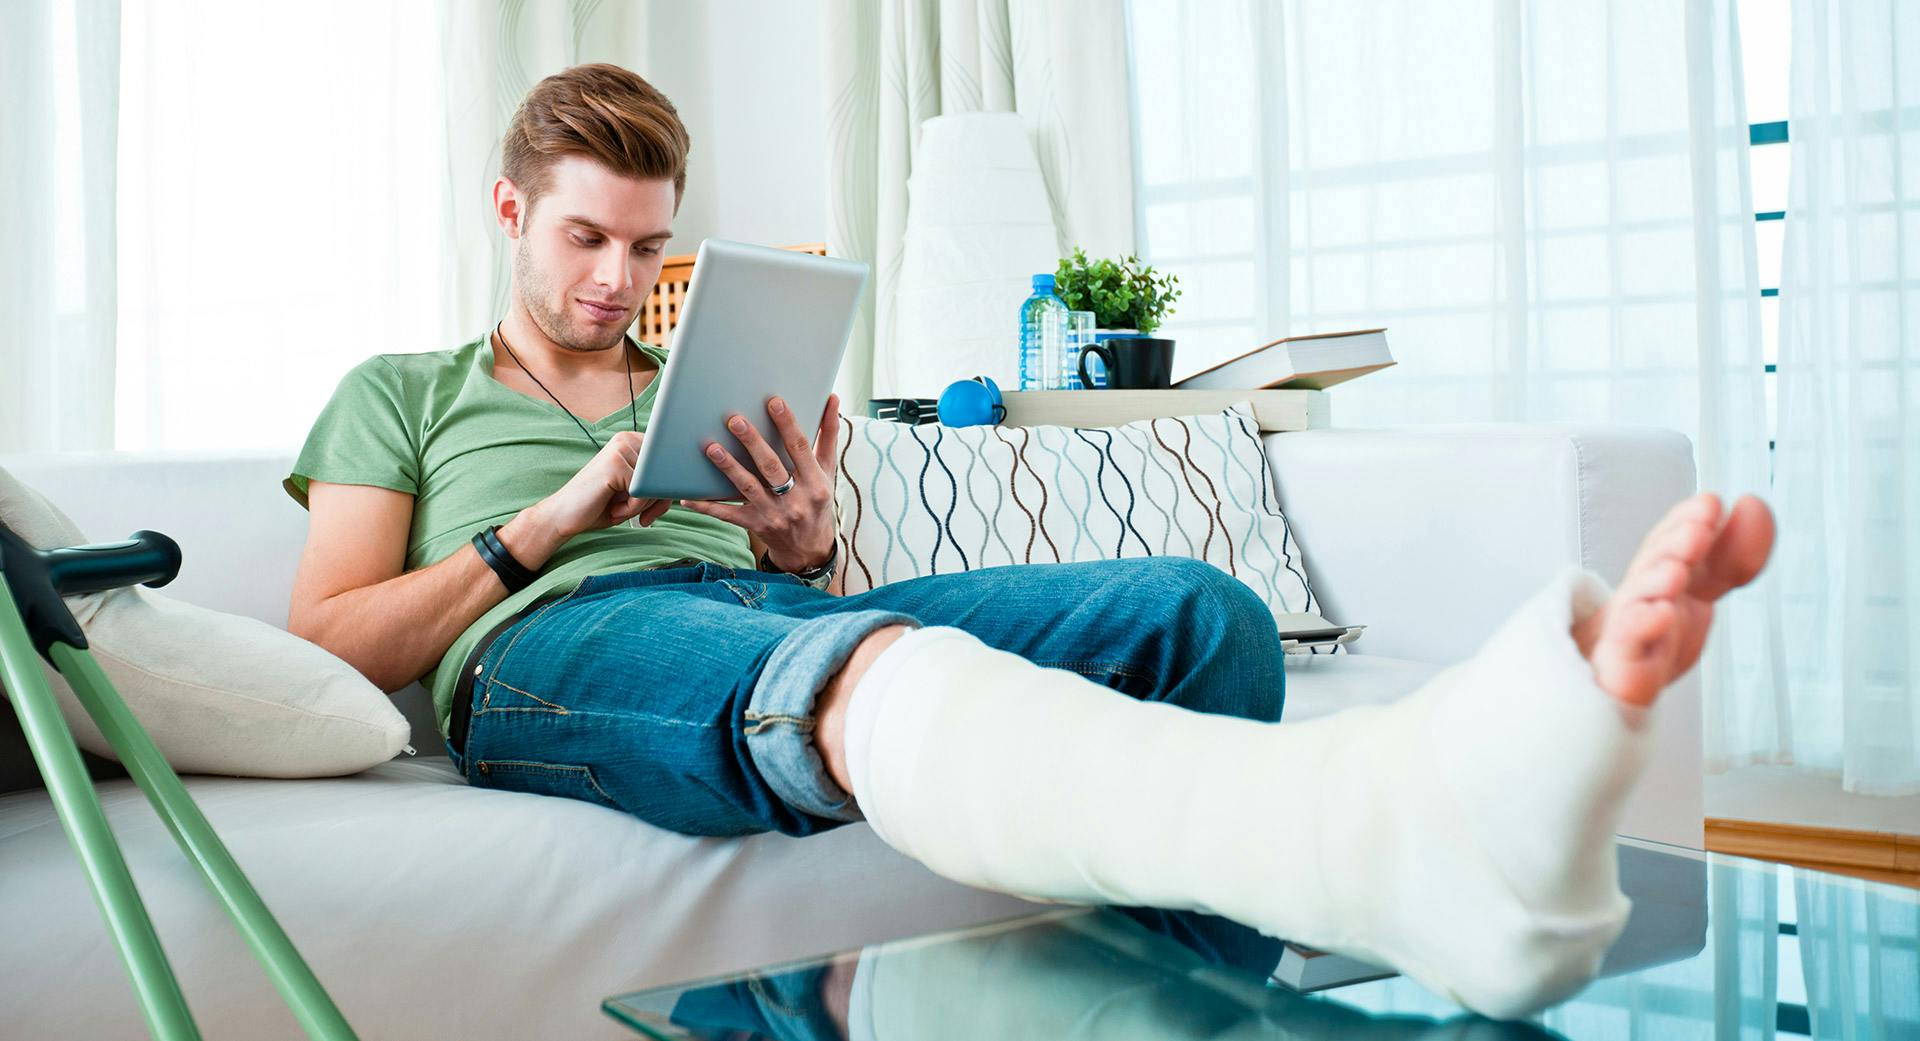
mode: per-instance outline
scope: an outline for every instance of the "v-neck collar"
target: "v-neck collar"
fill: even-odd
[[[647,345],[634,341],[639,353],[655,365],[654,377],[631,399],[631,404],[624,404],[609,415],[590,421],[563,408],[551,399],[533,396],[507,386],[494,375],[496,357],[492,345],[492,336],[490,331],[480,339],[476,363],[482,377],[500,392],[529,403],[544,410],[597,428],[619,418],[633,415],[635,410],[649,405],[658,385],[664,360],[648,351]]]

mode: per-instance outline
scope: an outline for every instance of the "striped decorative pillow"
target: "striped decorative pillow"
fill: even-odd
[[[1114,428],[919,426],[844,416],[837,499],[846,593],[857,593],[888,582],[1013,563],[1046,563],[1172,555],[1208,560],[1251,587],[1275,613],[1318,611],[1302,557],[1281,511],[1249,406],[1241,403],[1216,414],[1135,422]]]

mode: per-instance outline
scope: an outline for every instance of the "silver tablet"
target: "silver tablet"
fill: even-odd
[[[752,471],[756,469],[741,443],[725,427],[728,416],[736,412],[749,420],[789,467],[792,463],[765,410],[769,397],[780,396],[789,404],[801,428],[813,436],[844,352],[869,270],[864,263],[709,238],[699,248],[689,289],[673,336],[629,490],[634,497],[703,500],[740,499],[740,493],[703,452],[707,441],[717,441]]]

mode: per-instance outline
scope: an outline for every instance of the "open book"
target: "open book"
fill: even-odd
[[[1179,390],[1281,388],[1321,390],[1394,364],[1386,342],[1384,328],[1343,332],[1300,335],[1277,340],[1194,374],[1172,385]]]

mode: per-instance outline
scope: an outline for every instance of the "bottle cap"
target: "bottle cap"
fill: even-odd
[[[1044,290],[1051,292],[1055,287],[1055,275],[1050,273],[1032,275],[1032,288],[1037,291]]]

